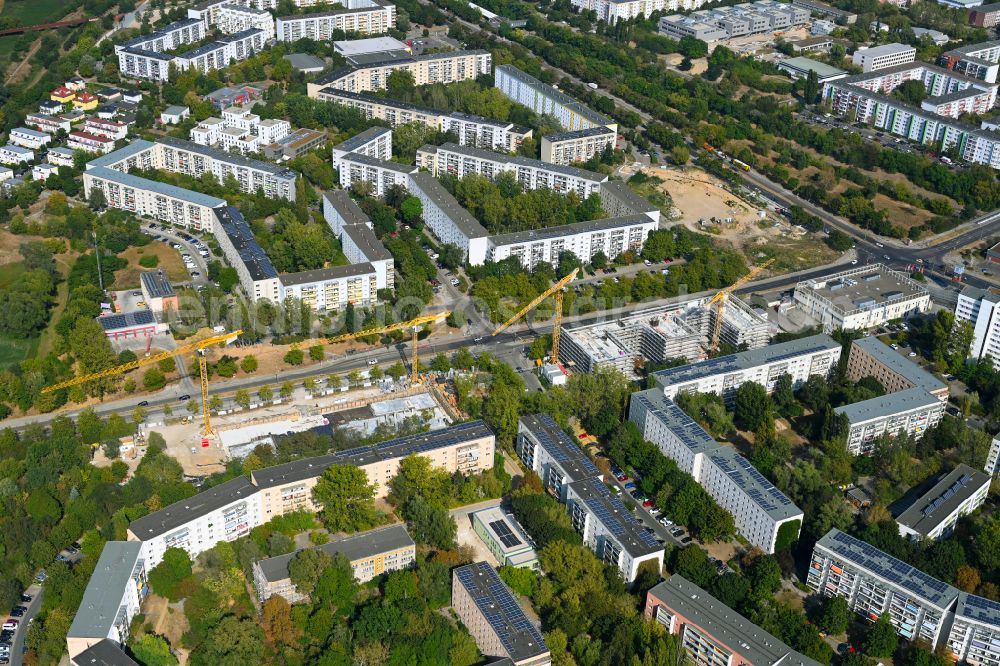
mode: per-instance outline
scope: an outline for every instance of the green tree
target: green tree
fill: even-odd
[[[418,197],[410,195],[403,200],[399,208],[400,214],[405,222],[412,224],[418,220],[422,214],[422,202]]]
[[[186,551],[180,548],[172,547],[165,550],[162,561],[149,572],[148,579],[152,590],[159,595],[175,601],[179,600],[173,596],[178,583],[192,575],[192,562]]]
[[[387,93],[390,98],[406,100],[411,98],[415,89],[415,79],[412,73],[407,70],[398,69],[391,72],[387,79]]]
[[[366,473],[360,468],[350,465],[332,465],[322,475],[312,491],[313,500],[323,508],[321,515],[325,526],[333,532],[354,532],[370,528],[378,522],[378,516],[374,506],[375,486],[369,483]]]
[[[323,573],[333,562],[332,557],[323,550],[312,548],[300,550],[288,564],[290,581],[295,585],[297,592],[311,598],[316,584]]]
[[[451,364],[446,355],[442,353],[438,353],[431,362],[430,367],[433,370],[439,372],[448,372],[451,368]]]
[[[240,360],[240,369],[245,373],[250,373],[255,372],[258,368],[258,361],[254,355],[247,355]]]
[[[234,396],[235,403],[242,409],[248,409],[251,403],[251,399],[249,391],[245,389],[238,389]]]
[[[765,388],[753,381],[747,381],[740,386],[736,393],[734,415],[737,425],[744,430],[755,431],[773,419],[773,406]]]
[[[284,400],[291,398],[294,393],[294,384],[289,381],[283,383],[279,390],[280,397]]]
[[[309,355],[311,360],[316,362],[324,360],[325,356],[325,351],[323,345],[316,344],[318,345],[312,345],[309,349]]]
[[[263,403],[268,403],[272,401],[274,396],[273,391],[269,385],[264,385],[259,388],[257,392],[259,400]]]
[[[407,375],[407,371],[405,367],[401,362],[397,361],[386,370],[386,374],[398,381],[401,378]]]
[[[261,647],[265,639],[264,632],[255,620],[228,615],[221,620],[210,632],[198,650],[200,663],[209,664],[228,664],[246,666],[256,666],[264,662],[265,654]]]
[[[337,553],[332,559],[331,564],[323,571],[318,580],[314,592],[315,601],[337,611],[342,616],[350,615],[353,609],[353,605],[358,589],[357,583],[351,563],[342,553]]]
[[[838,596],[822,597],[814,617],[815,624],[826,633],[837,635],[846,632],[851,616],[851,611],[845,598]]]
[[[443,550],[450,550],[456,547],[457,524],[446,508],[432,506],[422,498],[417,497],[407,505],[408,526],[415,541],[419,543],[425,543]]]
[[[175,666],[179,662],[170,651],[170,647],[166,640],[159,636],[147,633],[141,635],[129,645],[134,657],[145,666]]]
[[[687,164],[690,160],[690,152],[686,146],[682,145],[677,145],[672,148],[670,154],[671,160],[675,165],[682,166]]]
[[[889,657],[895,652],[898,642],[898,635],[891,622],[890,615],[887,611],[881,615],[876,622],[869,627],[862,643],[862,647],[865,654],[875,657]]]
[[[814,104],[819,93],[820,88],[819,85],[818,77],[815,70],[810,69],[805,80],[803,88],[803,101],[807,104]]]
[[[293,348],[286,353],[283,358],[284,362],[290,365],[297,366],[303,364],[305,355],[301,349]]]
[[[166,379],[163,373],[157,368],[148,368],[143,375],[143,386],[148,391],[153,391],[161,389],[166,385]]]

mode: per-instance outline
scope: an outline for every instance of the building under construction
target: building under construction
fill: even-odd
[[[683,358],[689,362],[705,359],[717,312],[717,308],[705,305],[709,299],[703,298],[631,313],[616,320],[578,326],[562,326],[560,360],[578,372],[590,372],[600,367],[613,367],[629,375],[647,362],[661,362],[671,358]],[[771,326],[767,320],[736,297],[729,296],[723,317],[720,339],[724,343],[752,349],[767,345],[771,336]]]

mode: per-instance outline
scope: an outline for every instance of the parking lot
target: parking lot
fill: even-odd
[[[184,231],[171,228],[166,225],[150,223],[142,227],[142,231],[153,238],[169,244],[180,253],[190,276],[192,285],[208,284],[208,262],[213,258],[207,244]]]

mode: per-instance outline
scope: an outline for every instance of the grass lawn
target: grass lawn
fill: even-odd
[[[0,265],[0,289],[6,289],[25,271],[23,262],[14,262]]]
[[[39,342],[39,338],[37,337],[26,339],[21,338],[16,339],[0,336],[0,368],[7,367],[20,362],[35,355]]]
[[[66,3],[62,0],[5,0],[3,7],[2,15],[14,17],[19,20],[21,25],[29,25],[48,22],[57,20],[67,13]]]
[[[171,282],[183,282],[191,279],[178,252],[164,243],[154,241],[143,247],[131,247],[118,256],[130,262],[127,267],[116,272],[114,285],[116,289],[131,289],[140,287],[139,273],[155,269],[144,268],[138,264],[139,260],[142,256],[156,255],[159,260],[156,269],[163,270]]]

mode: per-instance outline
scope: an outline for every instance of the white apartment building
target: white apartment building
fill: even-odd
[[[213,231],[214,208],[226,205],[224,200],[168,184],[150,180],[104,167],[92,167],[83,172],[84,191],[88,198],[95,189],[102,191],[109,207],[130,211],[138,215],[152,218],[181,227],[205,231]]]
[[[862,330],[881,325],[893,319],[904,318],[912,314],[926,312],[930,306],[930,296],[927,288],[901,273],[891,270],[880,264],[856,267],[836,274],[804,281],[797,284],[794,290],[794,301],[803,311],[821,324],[826,332],[841,328],[848,330]]]
[[[76,131],[69,134],[67,145],[71,150],[78,150],[105,155],[114,150],[115,145],[115,141],[107,136],[103,136],[84,131]]]
[[[531,109],[541,115],[554,115],[565,130],[572,131],[594,127],[605,127],[617,133],[617,124],[609,118],[589,108],[566,94],[511,65],[499,65],[494,70],[495,86],[510,99]]]
[[[989,666],[1000,661],[1000,605],[995,601],[960,591],[954,613],[954,619],[947,640],[947,647],[961,662],[970,666]]]
[[[600,185],[601,206],[610,217],[622,217],[643,214],[656,223],[660,221],[661,213],[660,209],[632,190],[625,182],[618,180],[607,180]]]
[[[522,232],[490,236],[487,260],[498,262],[515,255],[526,269],[530,269],[540,263],[549,263],[554,266],[558,265],[560,253],[571,252],[584,262],[588,262],[599,252],[612,259],[629,250],[639,253],[649,233],[657,228],[658,224],[644,215],[633,215],[624,217],[609,218]]]
[[[49,134],[39,131],[23,128],[15,128],[9,131],[9,142],[15,145],[34,150],[37,150],[47,145],[51,142],[52,138]]]
[[[56,175],[58,174],[58,167],[52,164],[47,163],[43,163],[32,166],[32,179],[39,182],[45,182],[49,176]]]
[[[333,168],[339,171],[341,167],[341,158],[349,153],[362,154],[381,161],[389,161],[392,155],[392,130],[382,127],[371,127],[340,143],[332,149],[332,158]]]
[[[866,73],[891,67],[915,61],[916,49],[912,46],[896,43],[891,43],[872,47],[857,49],[852,57],[853,64],[861,68]]]
[[[621,500],[611,494],[607,487],[599,479],[587,478],[566,485],[566,501],[573,525],[583,538],[583,542],[603,561],[619,568],[627,585],[634,582],[641,564],[647,561],[655,561],[659,571],[663,568],[664,547],[657,542],[655,536],[645,531],[643,525],[625,506]]]
[[[985,502],[991,481],[992,476],[963,464],[959,464],[949,472],[941,475],[937,482],[925,493],[911,503],[896,519],[901,535],[919,541],[924,539],[939,540],[950,536],[960,518],[973,512]]]
[[[489,74],[492,66],[492,55],[486,50],[461,50],[421,55],[353,67],[342,68],[307,84],[308,95],[316,99],[321,89],[330,88],[359,93],[386,89],[389,77],[394,71],[407,71],[411,73],[417,86],[439,83],[446,84],[475,79],[480,76]]]
[[[221,142],[222,138],[222,132],[226,127],[225,122],[222,118],[211,117],[199,122],[197,126],[191,129],[189,136],[190,140],[198,145],[211,146],[215,146]]]
[[[353,264],[280,275],[281,301],[294,297],[317,312],[341,310],[348,305],[369,306],[377,303],[378,282],[374,267],[369,262]]]
[[[0,147],[0,164],[16,165],[21,163],[33,161],[35,158],[35,152],[29,149],[19,146],[9,144],[4,146]]]
[[[946,68],[989,83],[996,83],[1000,72],[1000,41],[994,40],[961,47],[944,53],[940,57],[938,62]]]
[[[855,612],[873,622],[886,612],[900,636],[910,640],[923,640],[936,650],[948,635],[945,629],[950,620],[951,611],[959,595],[959,590],[837,529],[832,529],[815,544],[806,584],[814,591],[823,595],[844,597]],[[956,651],[955,656],[961,659],[962,654]]]
[[[396,6],[384,0],[345,0],[343,8],[314,13],[280,17],[276,21],[276,37],[279,41],[293,42],[303,38],[308,38],[319,41],[327,41],[331,39],[335,30],[366,35],[371,34],[376,35],[385,33],[396,26]]]
[[[262,31],[265,43],[276,38],[275,20],[269,11],[262,9],[234,4],[222,4],[219,10],[217,24],[220,32],[227,35],[253,29]]]
[[[646,17],[655,12],[661,12],[667,10],[673,11],[679,3],[675,0],[573,0],[572,5],[583,11],[595,11],[598,20],[613,24],[619,20],[627,20],[639,17]],[[690,0],[683,4],[692,5],[686,8],[694,8],[704,3]],[[672,10],[671,5],[675,6]]]
[[[38,130],[51,134],[53,134],[60,130],[69,133],[72,128],[71,122],[59,116],[42,114],[29,114],[25,119],[25,124]]]
[[[127,137],[129,125],[123,122],[98,118],[88,118],[83,125],[83,131],[93,135],[106,137],[114,141],[122,140]]]
[[[104,546],[83,595],[66,637],[67,649],[71,660],[100,642],[107,640],[119,645],[124,645],[130,637],[131,622],[140,611],[140,607],[148,589],[147,578],[148,566],[141,552],[141,544],[133,541],[107,541]]]
[[[1000,291],[994,288],[982,289],[966,286],[959,295],[955,311],[956,321],[968,321],[973,325],[974,337],[969,350],[969,357],[978,360],[988,356],[996,363],[1000,363],[1000,306]]]
[[[271,163],[246,158],[171,137],[162,137],[153,145],[158,167],[199,177],[206,172],[212,172],[221,183],[230,173],[234,176],[244,192],[254,192],[260,189],[269,197],[294,201],[296,173]]]
[[[449,174],[461,179],[470,174],[477,174],[493,179],[502,172],[512,172],[525,190],[547,188],[565,194],[574,192],[582,199],[600,191],[601,184],[609,180],[606,175],[573,167],[547,163],[525,157],[505,155],[492,151],[449,143],[438,146],[425,145],[418,150],[417,165],[430,169],[434,175]]]
[[[169,24],[146,35],[140,36],[116,46],[116,53],[119,49],[130,48],[138,50],[165,53],[184,45],[198,42],[206,38],[208,29],[204,22],[190,18],[185,18]]]
[[[715,358],[684,366],[664,370],[654,373],[653,377],[668,398],[673,399],[680,393],[689,392],[714,393],[729,401],[744,382],[753,381],[765,387],[769,392],[773,391],[778,378],[785,374],[790,375],[794,386],[799,386],[813,375],[826,376],[840,360],[842,346],[827,335],[816,335],[761,348]]]
[[[605,127],[593,127],[585,129],[542,136],[541,147],[541,160],[548,163],[566,165],[576,162],[586,161],[597,155],[602,155],[606,149],[614,149],[617,139],[617,133]]]
[[[518,600],[492,567],[487,562],[476,562],[456,568],[453,573],[452,590],[452,607],[475,641],[480,652],[499,666],[549,666],[552,662],[550,653],[540,632],[533,621],[527,617]]]
[[[369,182],[372,186],[371,195],[378,197],[383,197],[388,189],[395,185],[408,187],[410,175],[417,172],[417,166],[407,165],[392,161],[384,161],[358,153],[347,153],[340,158],[339,181],[342,188],[349,189],[354,182]]]
[[[546,489],[562,502],[566,502],[568,498],[568,484],[587,479],[602,479],[602,474],[586,454],[546,413],[520,416],[518,423],[518,431],[515,447],[517,454],[527,467],[538,475]]]
[[[318,90],[317,99],[340,104],[356,109],[367,117],[385,121],[391,128],[403,123],[418,122],[443,132],[450,132],[457,136],[459,144],[491,149],[503,152],[514,152],[525,139],[532,136],[532,130],[504,122],[460,112],[445,112],[366,94],[349,92],[329,87]]]
[[[377,289],[394,289],[394,258],[374,234],[372,222],[343,189],[324,192],[322,202],[324,217],[336,236],[340,238],[343,252],[351,263],[370,263],[375,269]]]
[[[70,167],[74,166],[74,154],[71,149],[63,147],[57,147],[48,149],[47,156],[48,162],[56,166],[66,166]]]
[[[1000,466],[1000,437],[994,437],[991,444],[984,467],[984,471],[992,477]]]
[[[193,68],[205,73],[226,67],[233,63],[245,60],[260,52],[265,48],[267,39],[264,30],[252,28],[225,36],[180,55],[173,55],[160,50],[152,50],[134,46],[129,43],[115,47],[119,62],[119,69],[123,76],[158,81],[168,81],[171,66],[180,71]],[[201,27],[204,22],[194,19],[186,19]]]
[[[874,451],[875,442],[881,435],[922,437],[926,430],[938,424],[944,414],[946,404],[923,388],[913,388],[834,408],[835,415],[844,415],[848,418],[847,449],[853,455],[871,455]]]
[[[658,388],[632,394],[629,419],[639,427],[645,439],[656,444],[664,455],[675,461],[680,469],[693,477],[718,504],[732,515],[739,534],[768,554],[775,552],[776,540],[783,525],[790,524],[797,537],[804,513],[787,497],[732,448],[718,443]]]
[[[423,209],[422,216],[427,226],[442,243],[450,243],[462,249],[466,260],[471,265],[481,265],[486,261],[489,242],[488,231],[431,175],[420,170],[409,175],[408,186],[410,192],[421,200]]]
[[[267,255],[256,241],[245,219],[236,208],[223,203],[212,210],[214,221],[214,233],[227,263],[235,269],[239,278],[241,287],[248,298],[255,302],[265,299],[272,303],[282,303],[281,284],[278,273]]]

